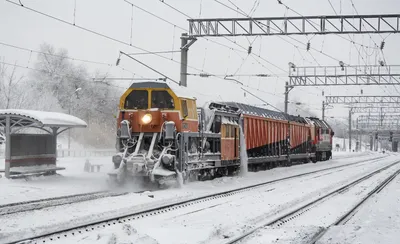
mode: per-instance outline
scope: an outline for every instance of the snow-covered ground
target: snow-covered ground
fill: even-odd
[[[367,244],[396,244],[400,243],[400,189],[400,176],[397,176],[392,182],[379,193],[375,195],[365,203],[349,221],[344,225],[331,227],[327,233],[319,240],[318,244],[337,244],[335,243],[346,244],[358,243]]]
[[[9,203],[70,195],[98,191],[109,190],[113,190],[107,183],[108,176],[107,173],[112,169],[113,165],[111,161],[111,157],[99,157],[95,158],[58,158],[57,166],[65,167],[67,169],[57,172],[61,175],[33,178],[27,181],[23,179],[8,180],[3,177],[0,180],[0,185],[2,193],[0,196],[0,205]],[[357,156],[361,156],[365,158],[371,158],[367,153],[356,153],[334,152],[333,160],[325,162],[320,162],[316,164],[298,165],[288,168],[279,168],[265,172],[253,173],[245,177],[240,177],[217,179],[213,182],[202,184],[195,183],[191,184],[194,188],[201,189],[205,187],[206,189],[213,188],[214,182],[224,181],[235,186],[242,184],[247,180],[249,185],[255,181],[259,182],[282,177],[292,174],[297,174],[306,172],[312,169],[318,169],[328,167],[331,165],[354,162]],[[101,172],[90,173],[84,172],[84,166],[86,159],[95,164],[102,164]],[[123,190],[132,191],[137,191],[142,189],[134,185],[129,185]],[[4,167],[4,160],[0,158],[0,169]],[[355,156],[353,159],[347,158]],[[343,160],[338,159],[343,158]]]
[[[212,193],[276,179],[333,166],[347,164],[365,159],[382,156],[382,154],[354,154],[353,155],[358,157],[348,158],[349,154],[333,155],[342,158],[315,164],[299,165],[287,168],[279,168],[267,171],[247,174],[246,177],[227,177],[205,182],[197,182],[186,185],[181,189],[170,189],[151,193],[151,198],[148,193],[127,195],[55,207],[24,213],[10,215],[0,218],[0,222],[5,223],[1,228],[4,235],[15,237],[20,234],[27,233],[32,234],[59,228],[67,225],[71,226],[100,218],[134,212],[148,208]],[[126,233],[137,231],[135,238],[146,238],[151,241],[163,239],[163,235],[169,235],[174,232],[173,236],[179,236],[182,231],[188,232],[191,237],[197,236],[199,241],[205,241],[214,236],[219,238],[218,232],[232,231],[236,228],[242,229],[244,225],[255,222],[262,211],[276,211],[283,207],[317,195],[321,192],[331,188],[343,181],[350,180],[364,172],[388,163],[388,158],[378,163],[367,163],[361,166],[355,166],[350,170],[328,174],[324,173],[318,177],[312,176],[304,177],[301,181],[297,180],[287,181],[283,184],[278,184],[247,193],[238,195],[212,202],[215,209],[222,206],[230,206],[223,216],[223,221],[232,224],[232,226],[215,226],[206,210],[197,213],[204,216],[193,223],[186,224],[192,228],[186,228],[184,218],[174,215],[163,215],[156,226],[146,221],[140,224],[141,228],[137,228],[134,222],[134,229],[127,230],[115,229],[107,232],[101,242],[114,238],[113,234],[119,238],[118,244]],[[66,171],[62,178],[50,179],[40,179],[27,182],[20,180],[15,181],[2,179],[0,183],[9,186],[8,193],[17,192],[12,198],[3,197],[3,202],[12,202],[23,197],[17,198],[18,191],[32,184],[42,188],[47,193],[46,197],[58,194],[56,184],[66,179],[67,186],[59,183],[58,187],[62,189],[67,188],[69,178],[76,191],[70,190],[74,194],[81,192],[79,185],[91,180],[90,184],[81,188],[94,190],[107,188],[104,178],[101,180],[101,174],[83,173],[84,160],[79,163],[74,161],[66,160],[70,167],[70,176]],[[195,205],[195,209],[187,208],[181,215],[193,215],[190,211],[199,211],[199,208],[210,208],[210,205]],[[30,191],[30,196],[35,196],[34,192],[40,193],[38,189]],[[175,228],[168,228],[166,234],[163,226],[172,226]],[[199,233],[204,229],[208,230],[207,235]],[[246,208],[248,212],[243,212],[243,206],[252,206]],[[65,243],[75,242],[79,240],[70,240]],[[185,243],[183,242],[165,242],[169,243]],[[88,240],[97,237],[92,235]],[[125,234],[120,236],[120,230]],[[71,172],[75,167],[76,173]],[[47,186],[50,182],[54,186]],[[248,202],[240,203],[244,199]],[[98,185],[101,181],[103,185]]]

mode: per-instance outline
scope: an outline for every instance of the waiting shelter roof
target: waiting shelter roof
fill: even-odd
[[[87,123],[84,121],[74,116],[62,113],[54,112],[50,112],[31,110],[9,109],[0,110],[0,126],[5,126],[5,119],[7,116],[11,116],[13,126],[26,126],[49,127],[63,127],[70,128],[83,127],[87,127]]]

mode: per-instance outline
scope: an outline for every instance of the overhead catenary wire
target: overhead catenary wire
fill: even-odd
[[[0,42],[0,45],[2,45],[20,50],[25,51],[30,53],[28,62],[27,66],[28,68],[32,57],[32,53],[35,53],[49,56],[62,58],[67,59],[72,61],[76,61],[80,62],[93,64],[100,65],[104,65],[110,67],[117,67],[113,64],[112,64],[104,62],[89,60],[72,57],[63,55],[54,54],[40,51],[27,48],[3,42]],[[122,70],[130,73],[136,75],[136,74],[128,69],[124,68],[125,67],[118,66],[118,68]]]
[[[124,45],[135,48],[144,52],[151,53],[151,51],[129,43],[104,34],[87,28],[79,25],[75,25],[72,23],[54,16],[45,13],[18,3],[14,2],[10,0],[5,1],[18,6],[19,6],[25,9],[36,13],[47,17],[58,21],[60,22],[71,26],[85,31],[93,34]],[[154,55],[159,57],[173,62],[179,64],[181,64],[181,62],[174,60],[172,60],[168,57],[155,53],[153,53]],[[189,67],[198,71],[202,70],[188,65],[188,67]]]
[[[16,63],[14,64],[2,61],[0,61],[0,64],[11,66],[17,67],[20,68],[27,69],[39,72],[43,72],[43,70],[29,67],[16,64]],[[107,83],[100,83],[108,86],[117,87],[115,88],[127,89],[124,87],[122,87]],[[96,81],[86,79],[82,79],[82,81],[90,82],[94,82]],[[76,78],[76,77],[66,74],[62,75],[62,76]],[[61,76],[61,75],[57,73],[54,74],[58,75]],[[96,84],[98,83],[97,81]]]
[[[377,47],[375,46],[367,46],[360,43],[355,42],[355,41],[350,38],[351,39],[348,39],[342,36],[337,34],[336,36],[357,45],[372,49],[377,49]],[[304,16],[283,2],[281,4],[287,8],[289,10],[290,10],[296,14],[300,16]],[[314,23],[316,22],[312,21],[310,21]]]
[[[47,17],[55,20],[60,22],[74,27],[88,32],[110,40],[127,46],[135,48],[148,53],[152,52],[148,50],[140,47],[115,38],[104,34],[97,31],[92,30],[82,26],[74,24],[65,20],[59,18],[43,12],[37,10],[26,6],[22,4],[9,0],[5,1],[18,6],[19,6],[25,9]],[[171,59],[165,56],[155,53],[153,53],[154,55],[159,57],[173,62],[179,64],[181,64],[181,62],[175,60],[171,60]],[[189,65],[187,65],[188,67],[198,71],[202,70]],[[129,1],[123,0],[125,1],[129,3]]]
[[[42,54],[50,56],[63,58],[75,61],[78,61],[86,63],[96,64],[101,65],[112,66],[114,65],[109,63],[103,62],[95,61],[83,59],[75,58],[70,57],[61,55],[53,54],[48,53],[40,51],[22,47],[15,45],[9,44],[4,42],[0,42],[0,45],[2,45],[17,49],[33,53]]]
[[[362,48],[367,47],[368,49],[368,46],[356,43],[354,40],[354,38],[351,38],[350,34],[348,34],[350,41],[348,39],[344,38],[345,39],[349,41],[351,45],[353,45],[357,51],[359,55],[358,57],[360,58],[361,57],[365,64],[366,66],[367,64],[366,60],[362,57],[360,50]],[[284,5],[287,9],[289,9],[298,15],[304,17],[302,14],[283,3],[280,4]],[[328,0],[329,4],[337,16],[338,15],[330,0]],[[321,66],[315,58],[310,52],[308,52],[309,54],[319,66]],[[320,53],[321,52],[322,54],[322,49],[324,42],[323,42]],[[356,44],[360,45],[358,50]],[[382,90],[386,93],[387,93],[383,88]],[[360,69],[361,73],[362,72],[364,71]],[[338,36],[343,38],[343,37],[339,35]],[[376,47],[376,42],[375,45]],[[366,51],[365,52],[367,55]],[[313,23],[315,23],[314,21]],[[375,50],[377,50],[376,48]],[[337,61],[339,61],[338,59]],[[365,26],[364,27],[365,29]],[[325,42],[325,39],[324,40]],[[397,88],[396,89],[397,91]]]
[[[241,88],[242,90],[248,93],[254,97],[258,99],[266,104],[270,106],[278,111],[283,113],[284,112],[271,104],[267,102],[263,99],[247,90],[246,88],[245,90],[242,86]]]
[[[369,65],[363,57],[359,49],[355,46],[355,48],[358,53],[358,58],[362,57],[361,58],[365,64],[365,65]],[[332,9],[337,16],[338,14],[331,1],[332,0],[328,0],[329,3]],[[353,41],[353,45],[355,45],[353,39],[352,40],[350,34],[348,34],[349,38]],[[354,9],[358,15],[358,12],[353,4],[352,4]],[[383,91],[388,94],[388,92],[384,89],[382,88]],[[396,86],[394,86],[395,89],[398,93],[398,90]],[[371,35],[369,34],[370,39],[373,40]],[[363,23],[362,26],[366,29]],[[369,55],[366,52],[365,50],[366,55]],[[377,47],[378,47],[376,43],[374,42]],[[352,0],[350,0],[352,3],[353,3]],[[385,87],[387,88],[386,84]],[[361,45],[360,48],[361,50]],[[366,73],[366,70],[365,71]]]
[[[388,72],[389,72],[389,70],[387,66],[386,67],[387,62],[386,64],[386,59],[384,55],[383,48],[381,48],[379,49],[382,55],[382,58],[385,64],[385,66]],[[350,0],[352,6],[356,13],[359,14],[357,8],[356,8],[354,3],[353,0]],[[374,41],[371,35],[371,34],[368,33],[370,40],[372,40],[376,47],[379,48],[378,44]],[[379,35],[383,40],[381,41],[385,41],[385,40],[389,35],[385,38],[384,39],[380,33]],[[396,86],[394,84],[394,87],[397,93],[399,93],[399,92]],[[363,26],[365,30],[366,28],[364,24],[363,22],[362,25]]]
[[[67,21],[51,15],[32,8],[26,6],[20,3],[16,3],[16,2],[10,0],[6,0],[6,2],[10,3],[43,16],[47,17],[67,25],[69,25],[82,30],[93,34],[118,43],[131,47],[141,50],[145,52],[151,53],[151,52],[143,48],[133,45],[129,43],[104,34],[79,25],[77,25]],[[169,58],[162,55],[160,55],[154,54],[157,56],[165,59],[170,60]],[[194,67],[188,65],[188,67],[199,71],[201,70]],[[180,64],[180,62],[173,60],[172,61],[179,64]],[[262,90],[258,89],[255,90],[257,90],[261,92],[264,92]],[[249,87],[249,88],[254,89],[253,87]],[[262,58],[265,62],[266,60]],[[237,49],[234,51],[238,51]],[[283,71],[287,72],[286,70]]]
[[[179,29],[183,31],[188,32],[188,29],[181,26],[175,24],[170,21],[155,14],[133,3],[127,0],[123,0],[123,1],[140,10],[162,21],[170,25],[174,26]],[[208,40],[218,45],[223,46],[227,48],[233,48],[226,45],[210,39],[205,38]],[[241,50],[237,49],[237,51],[245,52],[245,48],[244,50]]]
[[[26,6],[22,4],[9,0],[5,1],[15,5],[38,14],[68,25],[82,30],[93,34],[110,40],[127,46],[132,47],[147,53],[152,53],[151,51],[147,50],[144,48],[139,47],[126,42],[104,34],[79,25],[75,25],[72,23],[67,21],[51,15],[37,10]],[[164,59],[169,60],[175,63],[180,64],[181,64],[181,62],[173,60],[160,54],[154,53],[154,55]],[[201,69],[196,68],[188,65],[188,67],[201,72]],[[258,89],[257,90],[261,92],[266,92]],[[250,87],[248,88],[255,89],[251,87]],[[223,80],[225,79],[221,78],[219,78]],[[238,51],[237,49],[234,51]]]
[[[250,18],[252,17],[248,15],[236,5],[233,4],[234,6],[238,8],[238,10],[236,10],[233,8],[223,3],[218,0],[213,0],[216,2],[246,17]],[[295,44],[294,44],[287,40],[279,36],[278,37],[298,49],[299,47]],[[341,61],[329,55],[322,52],[322,50],[321,49],[320,53],[324,54],[324,55],[336,60],[337,61]],[[311,53],[312,52],[308,52],[309,54],[319,66],[321,66],[315,58]],[[300,41],[296,39],[289,36],[289,38],[290,38],[302,44],[305,44]],[[311,49],[318,51],[317,49],[313,48]],[[288,72],[287,71],[280,68],[282,70],[286,72]],[[259,57],[263,59],[263,58],[259,55]],[[264,59],[266,62],[267,60]],[[322,89],[317,88],[320,90]],[[270,28],[272,29],[271,26]]]
[[[326,53],[311,46],[310,49],[322,54],[323,55],[331,59],[339,62],[340,60]],[[252,18],[246,14],[244,14],[225,4],[218,0],[213,0],[216,2],[242,15],[248,18]],[[302,46],[305,46],[306,44],[302,42],[297,39],[290,36],[288,36],[288,38],[300,44],[302,44]],[[280,36],[277,36],[277,37],[286,42],[292,45],[295,45],[284,38]],[[277,31],[279,30],[270,27],[272,30]],[[263,60],[265,60],[264,58]]]
[[[261,56],[260,54],[256,55],[251,53],[251,55],[254,55],[264,61],[278,69],[283,71],[286,72],[288,71],[284,69],[283,69],[275,64],[262,57]],[[190,19],[193,19],[188,14],[184,13],[176,8],[169,4],[166,4],[165,1],[163,1],[159,0],[162,2],[167,6],[181,14]],[[242,46],[234,41],[233,41],[226,37],[222,37],[225,39],[246,51],[246,53],[248,52],[248,48]],[[211,39],[203,38],[209,41],[211,41]],[[241,52],[243,52],[244,51],[240,50],[234,49]],[[257,59],[256,61],[260,64],[261,64]],[[242,14],[242,15],[247,13],[239,13]],[[268,70],[271,72],[272,72],[269,68]],[[123,0],[125,1],[127,0]],[[237,11],[236,9],[235,11]]]

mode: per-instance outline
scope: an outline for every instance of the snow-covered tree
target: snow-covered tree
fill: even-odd
[[[115,145],[113,139],[115,135],[116,124],[116,120],[114,116],[117,110],[121,92],[114,87],[104,81],[106,79],[94,79],[91,77],[101,78],[105,78],[107,74],[100,75],[100,74],[91,75],[85,66],[75,64],[72,60],[68,58],[68,52],[64,49],[57,50],[52,46],[48,44],[44,44],[40,46],[40,53],[35,64],[35,71],[31,73],[30,78],[32,86],[32,93],[41,95],[35,103],[36,108],[42,110],[63,112],[72,114],[84,120],[88,123],[88,129],[73,133],[74,138],[82,143],[94,146],[107,147]]]

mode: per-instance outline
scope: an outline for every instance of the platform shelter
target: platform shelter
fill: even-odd
[[[65,169],[56,166],[57,148],[57,136],[64,131],[74,128],[83,128],[87,127],[86,122],[74,116],[66,114],[54,112],[49,112],[29,110],[5,109],[0,111],[0,130],[3,130],[5,141],[5,177],[10,178],[39,174],[53,174],[58,170]],[[45,133],[34,133],[28,128],[37,128]]]

